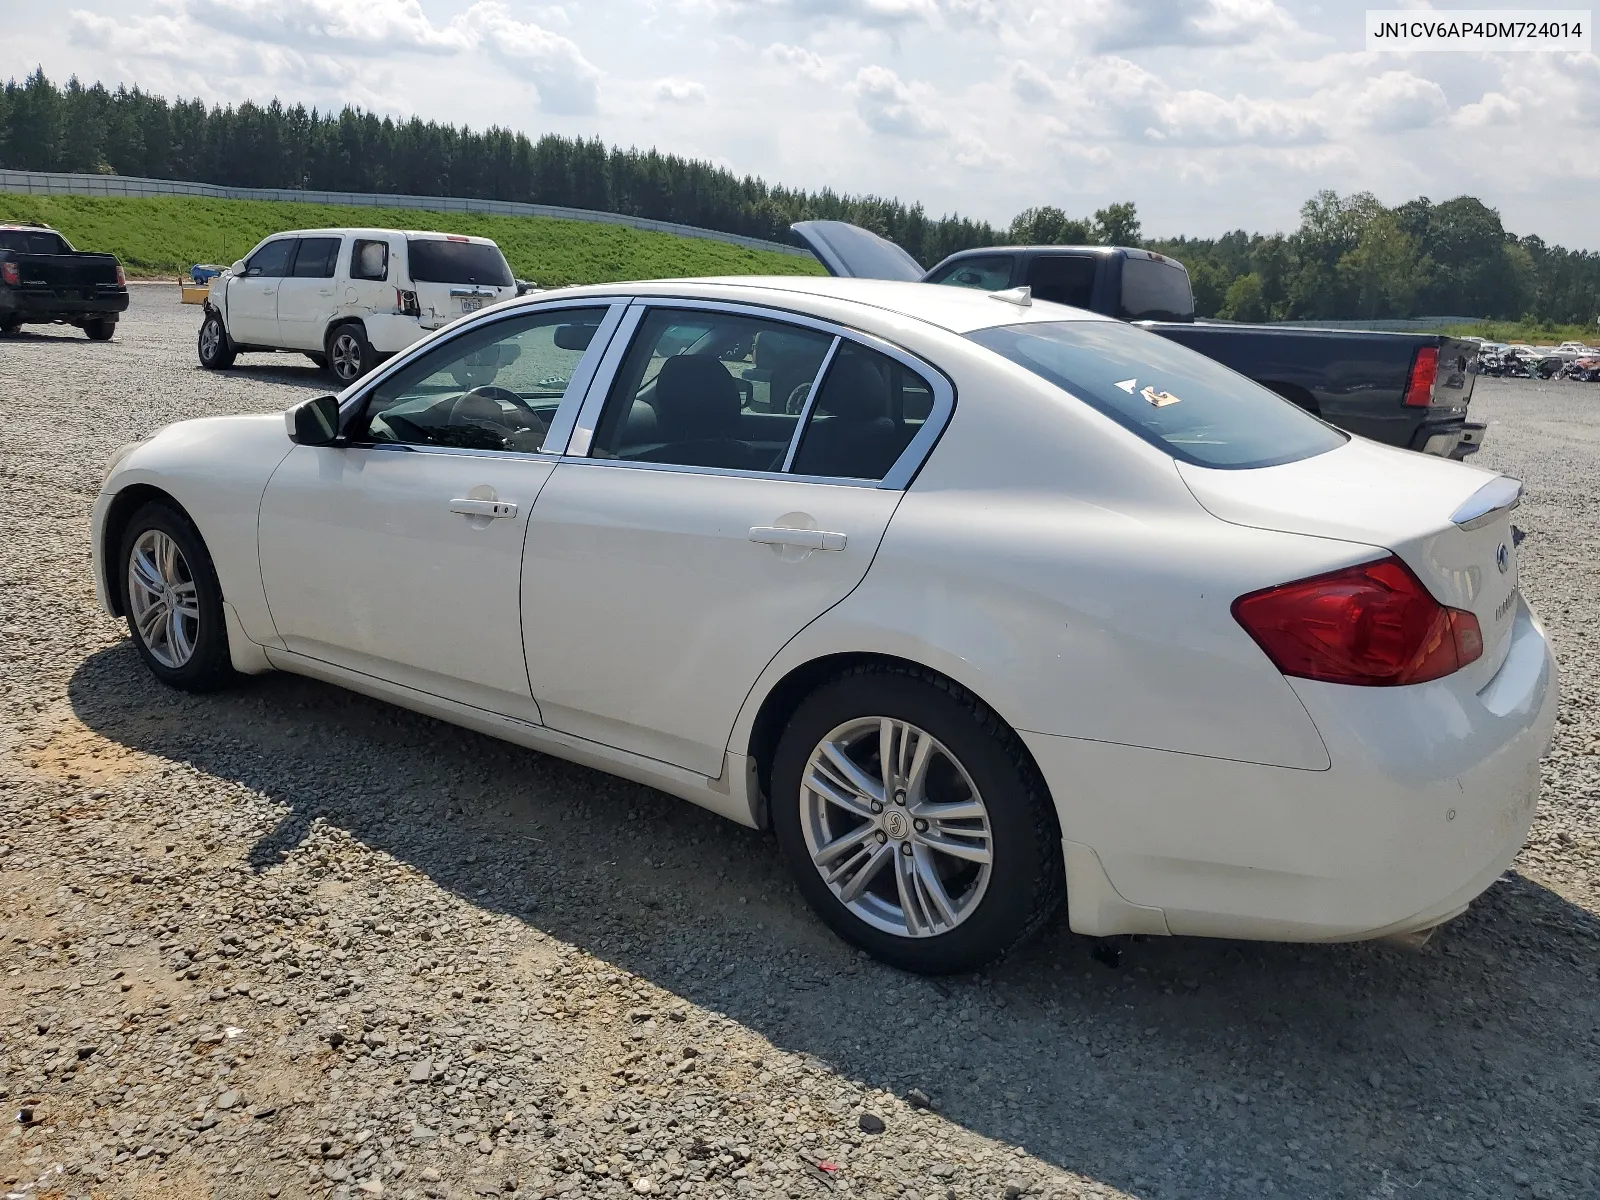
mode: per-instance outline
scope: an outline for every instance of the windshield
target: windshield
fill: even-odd
[[[0,249],[18,253],[54,255],[68,253],[64,240],[57,234],[45,231],[3,230],[0,234]]]
[[[1255,382],[1199,354],[1152,333],[1110,320],[1027,324],[979,330],[966,336],[1065,390],[1140,437],[1182,461],[1208,467],[1239,469],[1269,466],[1310,458],[1346,443],[1346,436]]]
[[[501,287],[513,285],[513,277],[504,257],[497,245],[439,239],[408,239],[410,274],[413,281],[453,284],[477,284]]]

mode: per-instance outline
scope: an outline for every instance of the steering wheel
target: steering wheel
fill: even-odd
[[[450,409],[449,421],[451,425],[475,424],[492,426],[498,429],[512,431],[509,437],[530,430],[541,439],[548,428],[548,423],[525,399],[508,389],[494,385],[482,385],[466,392],[455,400]],[[509,403],[526,415],[526,420],[510,420],[500,406],[502,402]]]
[[[810,393],[812,383],[808,382],[796,385],[785,399],[783,412],[798,415],[804,408],[805,403]]]

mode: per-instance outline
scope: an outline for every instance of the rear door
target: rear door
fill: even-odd
[[[227,286],[225,318],[230,336],[235,343],[276,347],[279,343],[277,308],[277,292],[289,270],[297,243],[296,238],[278,238],[265,243],[247,260],[245,274],[231,278]]]
[[[323,339],[337,304],[335,273],[343,240],[340,236],[302,237],[285,277],[278,283],[277,316],[279,344],[289,348],[319,352],[323,347]]]
[[[748,690],[786,642],[853,589],[865,574],[908,479],[951,409],[948,384],[898,350],[791,315],[728,305],[656,305],[632,309],[563,457],[540,496],[529,528],[522,594],[529,677],[548,726],[712,777],[721,775],[729,732]],[[819,366],[822,383],[804,389],[797,412],[764,402],[753,346],[778,337]]]

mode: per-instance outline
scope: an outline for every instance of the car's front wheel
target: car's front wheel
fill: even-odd
[[[819,688],[799,706],[779,743],[772,776],[773,821],[782,851],[803,894],[827,923],[847,940],[896,967],[926,974],[975,970],[1028,936],[1054,911],[1064,893],[1060,836],[1048,792],[1016,735],[983,703],[946,679],[908,667],[884,665],[854,669]]]
[[[137,511],[124,530],[119,556],[124,592],[124,609],[133,643],[150,670],[165,684],[187,691],[209,691],[226,684],[233,679],[220,587],[212,561],[198,532],[184,514],[167,504],[151,502]]]
[[[206,314],[199,333],[197,348],[200,365],[205,369],[223,370],[231,366],[235,359],[236,351],[219,314],[212,312]]]
[[[350,384],[376,366],[376,354],[366,336],[363,328],[359,324],[348,323],[337,327],[328,335],[326,350],[327,368],[341,386]]]

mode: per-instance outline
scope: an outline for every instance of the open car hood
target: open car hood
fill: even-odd
[[[790,228],[833,276],[915,282],[924,279],[926,271],[911,255],[898,245],[861,227],[846,222],[827,220],[811,220],[794,223]]]

